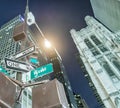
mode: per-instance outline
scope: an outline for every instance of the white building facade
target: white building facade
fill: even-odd
[[[85,19],[87,26],[87,27],[82,29],[79,31],[77,31],[73,29],[70,32],[73,39],[79,52],[79,57],[82,61],[86,70],[88,75],[89,75],[91,82],[89,82],[89,86],[94,85],[95,88],[97,92],[100,97],[101,101],[104,105],[105,108],[120,108],[120,45],[119,32],[115,33],[113,33],[110,31],[104,26],[99,22],[92,17],[88,16],[86,16]]]

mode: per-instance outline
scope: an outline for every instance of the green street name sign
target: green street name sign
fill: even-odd
[[[7,72],[1,65],[0,68],[0,72],[5,73],[3,74],[7,74]]]
[[[51,63],[46,65],[45,65],[35,69],[36,70],[32,70],[32,71],[27,73],[26,76],[26,81],[32,80],[43,76],[49,74],[53,72],[53,64]]]

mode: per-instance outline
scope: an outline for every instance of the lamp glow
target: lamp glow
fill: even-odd
[[[45,44],[46,48],[50,48],[51,47],[51,43],[47,40],[45,40]]]

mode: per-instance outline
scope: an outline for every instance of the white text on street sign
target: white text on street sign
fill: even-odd
[[[27,73],[26,74],[26,81],[32,80],[40,77],[44,76],[53,72],[53,65],[54,64],[50,63],[49,64],[39,67]]]
[[[6,68],[12,69],[15,70],[22,72],[29,72],[32,68],[33,70],[32,66],[29,65],[29,64],[17,61],[6,58],[5,59]]]
[[[16,59],[23,57],[35,51],[35,46],[31,46],[33,47],[29,47],[29,48],[17,53],[18,54],[13,55],[13,58]]]

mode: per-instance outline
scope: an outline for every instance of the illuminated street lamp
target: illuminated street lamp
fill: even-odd
[[[45,39],[45,47],[47,48],[51,48],[52,45],[51,44],[48,40]]]

